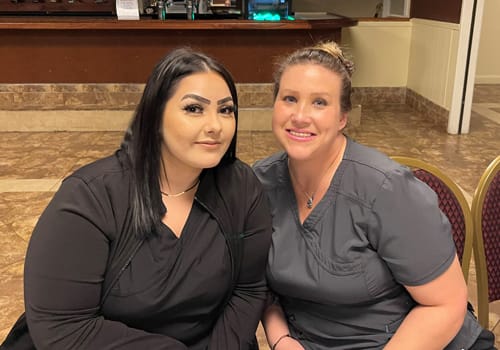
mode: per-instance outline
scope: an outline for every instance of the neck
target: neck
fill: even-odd
[[[178,197],[194,190],[197,185],[198,185],[200,181],[198,178],[195,183],[194,183],[190,186],[184,190],[179,192],[171,193],[160,191],[164,196],[169,197]]]
[[[160,191],[165,195],[170,196],[174,196],[180,193],[188,192],[194,189],[199,182],[199,177],[201,173],[201,169],[195,169],[191,168],[182,170],[177,168],[173,166],[169,166],[163,158],[161,162],[160,177]]]
[[[335,151],[331,157],[327,157],[330,159],[326,168],[317,167],[310,167],[310,165],[317,165],[317,162],[311,163],[292,163],[290,159],[288,165],[292,184],[299,203],[303,201],[305,202],[305,207],[308,210],[312,210],[316,204],[323,196],[326,191],[337,168],[341,161],[344,151],[346,142],[344,137],[337,146],[332,147]],[[301,174],[309,174],[307,178],[300,178]],[[324,164],[323,160],[320,164]],[[303,180],[307,180],[307,182],[303,182]],[[319,168],[322,171],[318,172]],[[301,213],[303,212],[299,209]]]
[[[333,152],[327,155],[304,160],[300,160],[289,158],[289,170],[298,181],[303,187],[302,190],[312,194],[324,179],[320,179],[320,177],[328,178],[328,174],[332,174],[341,161],[344,153],[345,147],[347,142],[345,137],[339,137],[331,148]]]

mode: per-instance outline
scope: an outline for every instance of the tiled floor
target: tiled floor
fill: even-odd
[[[0,340],[4,339],[13,322],[23,310],[22,293],[22,279],[23,259],[31,231],[39,215],[53,195],[62,178],[80,166],[93,160],[108,155],[117,148],[122,137],[122,132],[12,132],[0,134],[0,276]],[[350,136],[361,142],[379,149],[391,155],[405,155],[418,157],[438,166],[456,180],[470,199],[483,170],[500,152],[500,86],[477,86],[470,133],[466,135],[450,135],[429,122],[405,105],[385,105],[363,106],[361,126],[349,132]],[[243,131],[238,135],[239,158],[250,163],[277,150],[277,146],[271,133]],[[471,273],[469,284],[471,300],[475,303],[475,273]],[[491,326],[500,337],[500,326],[495,327],[499,317],[493,313]],[[263,342],[262,332],[258,331],[259,337]]]

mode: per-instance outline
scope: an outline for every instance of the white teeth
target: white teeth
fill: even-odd
[[[290,130],[289,133],[293,135],[293,136],[300,137],[309,137],[313,134],[310,133],[298,132]]]

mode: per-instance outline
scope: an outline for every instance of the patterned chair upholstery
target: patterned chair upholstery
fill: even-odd
[[[500,299],[500,155],[494,160],[493,160],[481,176],[473,198],[472,207],[472,211],[475,235],[474,240],[474,254],[477,272],[478,294],[478,319],[483,327],[489,328],[489,303]]]
[[[424,161],[415,158],[398,156],[395,156],[391,158],[400,163],[409,167],[413,172],[416,178],[426,183],[429,187],[435,191],[438,197],[439,208],[447,217],[451,225],[453,238],[455,243],[457,253],[465,280],[467,281],[468,277],[473,241],[473,222],[470,208],[462,191],[452,179],[438,168]]]

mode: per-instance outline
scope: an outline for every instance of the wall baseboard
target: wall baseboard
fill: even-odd
[[[432,121],[438,125],[446,131],[448,123],[449,115],[450,111],[443,107],[435,103],[411,89],[407,88],[406,97],[405,103],[412,108],[421,114],[425,119]]]
[[[476,75],[475,79],[475,83],[478,84],[500,84],[500,75]]]

